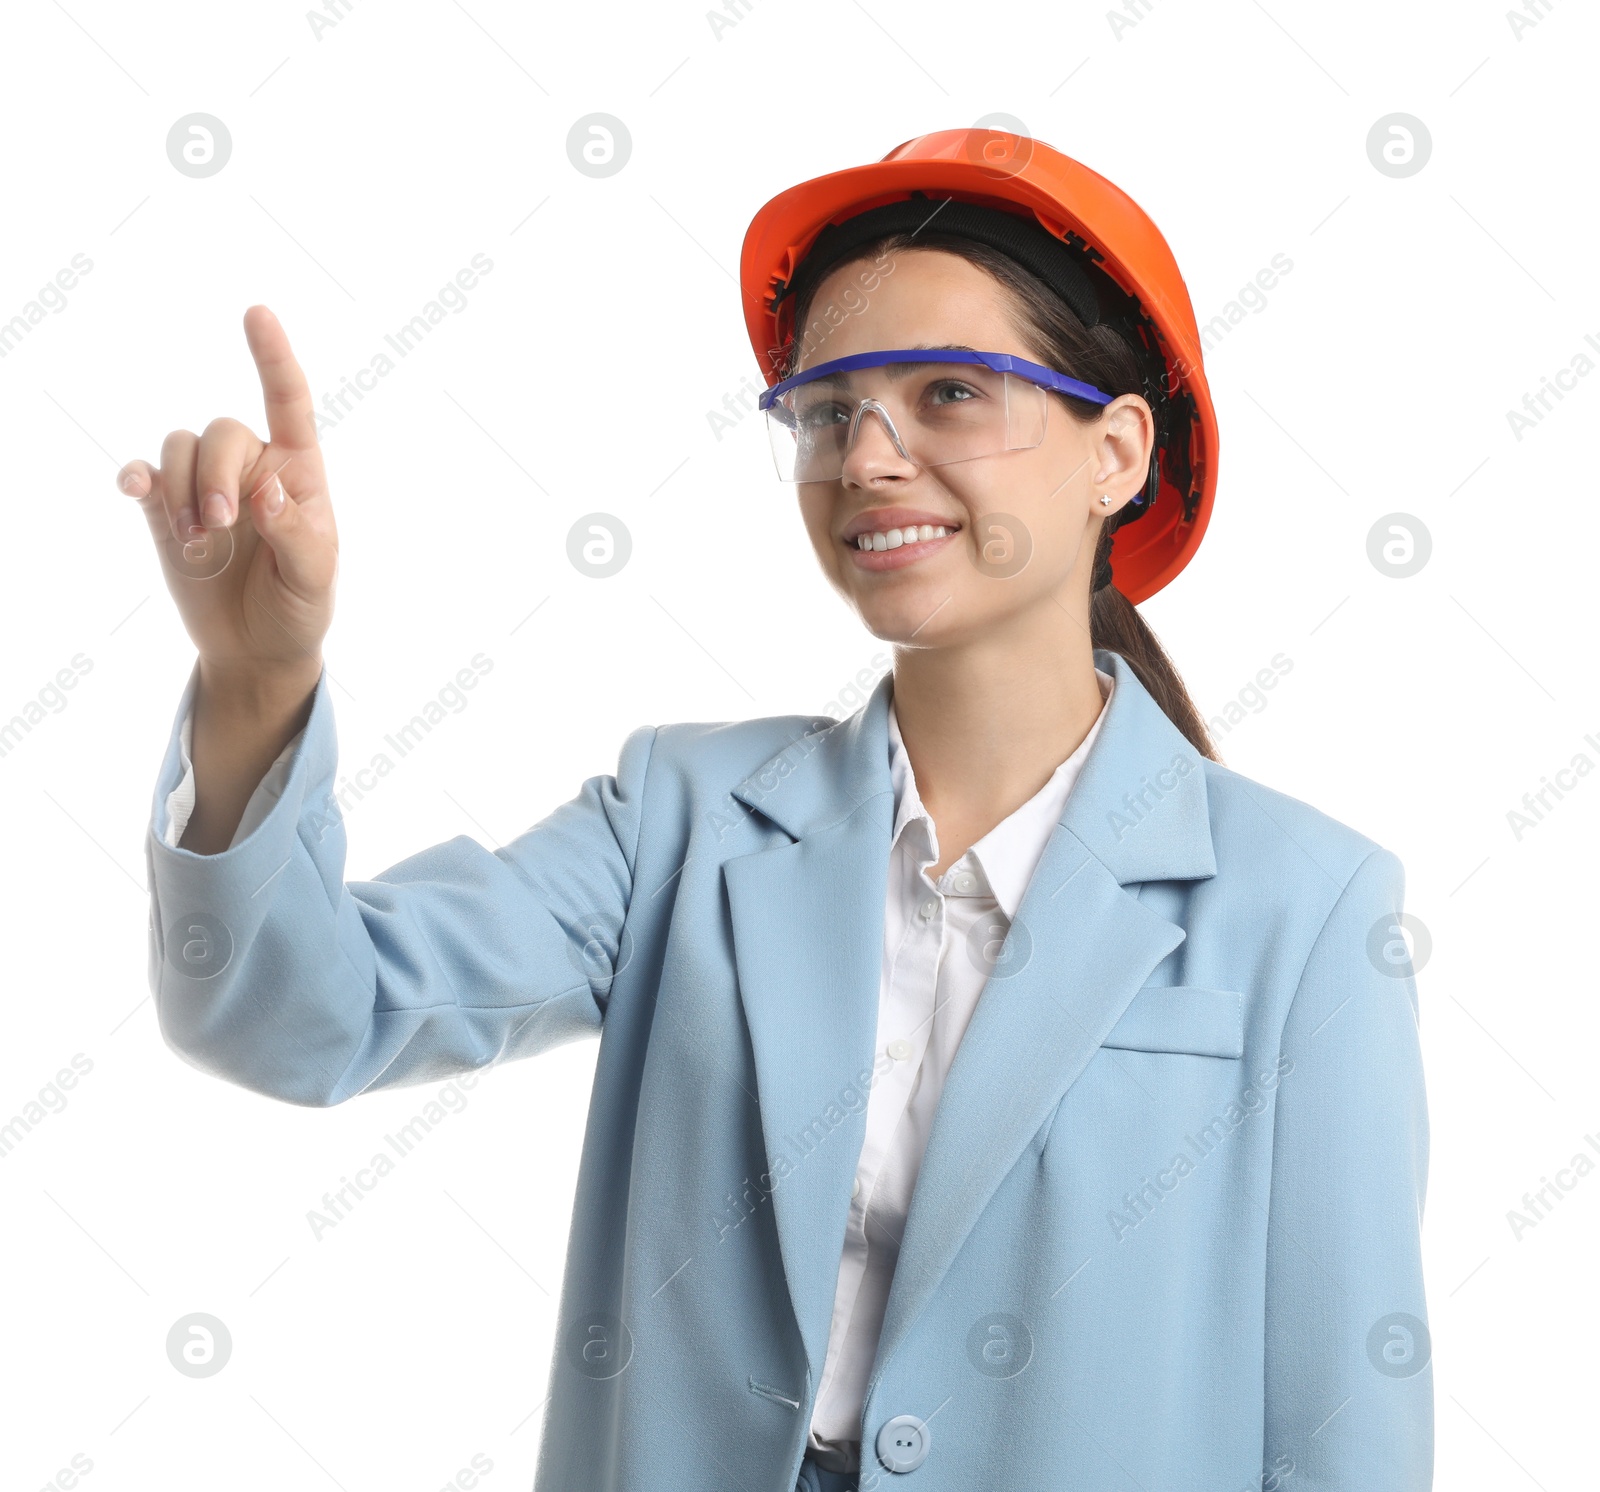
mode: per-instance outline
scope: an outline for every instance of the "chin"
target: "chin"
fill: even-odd
[[[958,598],[953,598],[949,588],[907,587],[904,593],[893,597],[879,595],[869,598],[852,595],[855,610],[866,629],[878,640],[915,647],[948,645],[959,620],[965,617],[970,609],[962,607]]]

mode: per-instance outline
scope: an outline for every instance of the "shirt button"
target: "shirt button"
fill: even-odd
[[[937,901],[933,898],[929,898],[922,903],[919,909],[919,913],[924,920],[932,920],[937,910]]]
[[[954,887],[957,892],[964,894],[971,894],[977,887],[977,878],[969,872],[962,872],[955,877]]]
[[[913,1049],[912,1043],[904,1037],[895,1039],[889,1043],[886,1049],[888,1054],[896,1061],[904,1061],[910,1057]]]
[[[854,1177],[851,1195],[853,1199],[859,1195],[861,1188],[861,1180],[859,1174]]]

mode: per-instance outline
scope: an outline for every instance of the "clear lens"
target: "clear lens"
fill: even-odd
[[[939,466],[1040,445],[1045,435],[1048,407],[1046,390],[1022,377],[967,362],[900,362],[829,374],[786,391],[767,410],[767,425],[779,478],[785,482],[837,481],[853,448],[873,441],[920,467]]]

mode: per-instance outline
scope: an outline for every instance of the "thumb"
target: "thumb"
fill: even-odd
[[[315,600],[331,583],[329,548],[313,523],[308,518],[302,505],[289,497],[277,473],[273,472],[249,494],[250,511],[257,532],[273,552],[281,579],[304,600]]]

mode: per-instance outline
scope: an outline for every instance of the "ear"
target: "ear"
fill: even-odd
[[[1095,477],[1096,492],[1111,495],[1112,504],[1094,503],[1094,512],[1103,517],[1120,511],[1128,504],[1142,497],[1149,475],[1150,463],[1156,440],[1155,422],[1150,406],[1141,395],[1127,394],[1114,399],[1102,413],[1096,447],[1097,465]]]

